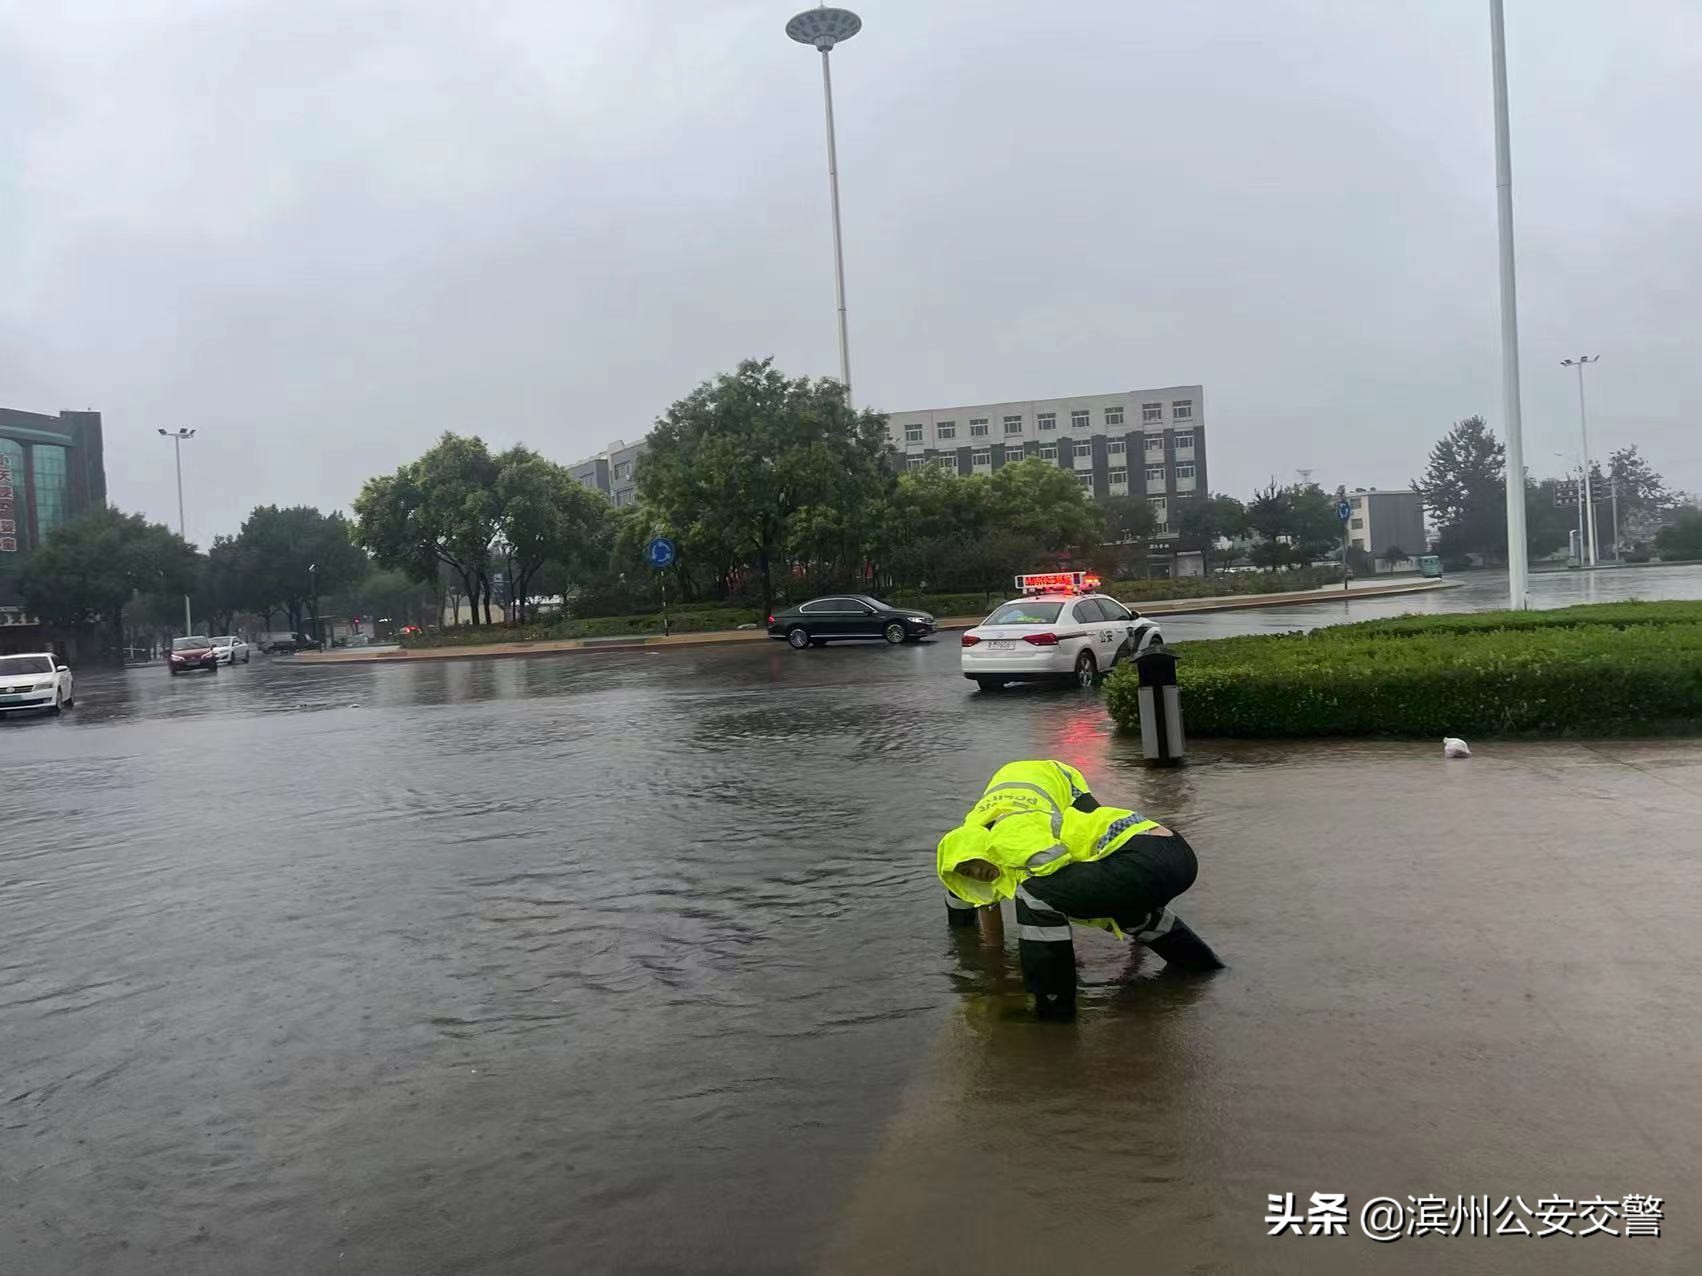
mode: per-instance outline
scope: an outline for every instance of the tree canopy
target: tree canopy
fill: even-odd
[[[124,609],[139,595],[184,595],[194,587],[199,567],[196,551],[176,533],[137,514],[125,514],[111,507],[99,507],[59,525],[28,557],[21,572],[20,589],[26,606],[48,624],[83,633],[105,628],[114,646],[122,646]]]

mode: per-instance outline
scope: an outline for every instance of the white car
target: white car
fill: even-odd
[[[74,681],[69,668],[52,653],[30,653],[0,657],[0,713],[27,711],[44,711],[53,715],[74,704]]]
[[[1013,681],[1066,679],[1088,688],[1120,662],[1163,642],[1156,625],[1106,595],[1062,590],[1036,593],[1004,603],[976,627],[962,634],[962,674],[984,690],[996,690]]]
[[[251,647],[236,635],[213,636],[211,643],[218,663],[232,665],[239,663],[246,664],[251,661]]]

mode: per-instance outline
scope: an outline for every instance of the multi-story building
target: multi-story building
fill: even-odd
[[[601,453],[568,467],[572,476],[584,485],[605,495],[617,508],[633,504],[637,501],[636,480],[637,461],[647,449],[647,443],[642,439],[633,445],[617,439]]]
[[[1399,548],[1409,558],[1425,553],[1428,546],[1422,498],[1410,489],[1387,490],[1356,488],[1346,494],[1352,511],[1348,526],[1348,541],[1351,546],[1382,560],[1387,549]]]
[[[93,411],[65,411],[57,416],[0,408],[0,651],[26,649],[42,641],[32,619],[23,613],[17,587],[18,563],[60,523],[106,502],[101,415]]]
[[[994,472],[1012,460],[1037,458],[1071,471],[1086,492],[1096,498],[1129,495],[1144,497],[1152,507],[1156,526],[1151,552],[1176,556],[1176,574],[1198,573],[1198,555],[1179,551],[1181,508],[1187,501],[1208,491],[1203,386],[1193,385],[1095,395],[889,413],[889,440],[911,470],[936,465],[958,476]]]

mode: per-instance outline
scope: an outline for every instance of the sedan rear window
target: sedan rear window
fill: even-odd
[[[1050,624],[1056,622],[1062,607],[1062,603],[1022,601],[1004,604],[993,613],[982,623],[990,625]]]

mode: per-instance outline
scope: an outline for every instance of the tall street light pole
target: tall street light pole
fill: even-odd
[[[1575,359],[1563,360],[1561,366],[1577,369],[1581,440],[1584,472],[1582,495],[1587,511],[1588,541],[1588,563],[1593,567],[1597,562],[1597,531],[1590,479],[1590,455],[1588,443],[1583,374],[1585,365],[1599,361],[1599,356],[1581,356]]]
[[[195,429],[181,428],[172,432],[160,427],[157,432],[163,437],[170,438],[174,443],[174,449],[176,456],[176,474],[180,529],[180,537],[186,541],[182,472],[181,467],[181,443],[195,436]],[[192,632],[191,598],[186,592],[184,599],[185,628],[184,633],[186,637]]]
[[[1499,246],[1502,373],[1506,444],[1507,523],[1510,608],[1521,611],[1527,607],[1528,552],[1526,530],[1514,241],[1503,0],[1490,0]]]
[[[813,46],[820,51],[826,113],[826,128],[841,374],[847,405],[851,403],[851,379],[847,325],[844,274],[830,62],[830,53],[835,45],[856,35],[861,29],[861,18],[850,10],[823,6],[796,14],[786,25],[786,34],[795,41]]]

